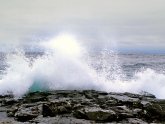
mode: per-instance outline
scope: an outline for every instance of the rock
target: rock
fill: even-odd
[[[25,108],[24,106],[20,106],[22,107],[18,108],[18,111],[14,114],[16,115],[14,115],[17,121],[25,122],[37,117],[39,114],[39,110],[37,106]]]
[[[2,104],[8,106],[9,105],[13,105],[19,102],[17,101],[19,100],[17,100],[13,98],[6,98],[4,99]]]
[[[148,123],[140,119],[136,118],[128,118],[128,122],[126,123],[135,124],[148,124]]]
[[[14,99],[13,95],[8,95],[0,96],[0,118],[4,120],[2,123],[17,123],[23,124],[38,123],[45,124],[50,123],[48,124],[59,123],[99,123],[130,123],[135,124],[140,123],[138,124],[153,123],[165,123],[165,100],[156,99],[152,94],[147,93],[143,94],[124,93],[108,93],[100,91],[88,90],[81,91],[75,90],[59,90],[57,91],[37,92],[29,93],[24,96],[20,99]]]
[[[74,114],[73,112],[74,117],[75,117],[79,119],[87,119],[87,117],[83,109],[78,110],[74,111]]]
[[[135,117],[137,117],[142,116],[143,110],[138,108],[137,108],[133,110],[132,113]]]
[[[123,103],[127,103],[130,102],[130,103],[139,101],[139,99],[138,98],[134,98],[124,95],[107,95],[110,97],[118,101],[119,102]]]
[[[152,98],[156,98],[155,95],[151,94],[147,92],[143,91],[142,93],[141,91],[141,95],[144,97]]]
[[[123,120],[127,118],[133,118],[134,117],[132,113],[119,113],[118,116],[117,120],[120,120],[118,121]]]
[[[96,108],[98,109],[94,108],[89,108],[91,109],[86,109],[85,112],[86,115],[89,120],[102,121],[111,121],[116,120],[116,116],[114,111],[110,110],[106,110],[100,109]]]
[[[139,94],[135,94],[127,92],[126,92],[122,94],[132,98],[142,98],[143,96]]]
[[[49,100],[47,98],[48,95],[50,95],[50,93],[42,92],[33,92],[35,93],[30,93],[23,97],[23,102],[26,103],[33,103],[38,102],[45,101]]]
[[[11,108],[7,110],[7,116],[10,117],[14,117],[15,113],[18,111],[18,107],[16,106],[15,106],[11,107]]]
[[[85,109],[77,111],[77,113],[73,114],[78,118],[82,118],[86,119],[91,120],[102,122],[102,121],[105,122],[109,121],[110,122],[116,120],[116,113],[114,111],[110,110],[104,110],[100,108],[85,108]]]
[[[157,103],[161,106],[163,111],[165,111],[165,100],[155,100],[155,103]]]
[[[38,117],[32,121],[31,122],[31,123],[44,124],[92,124],[90,123],[94,124],[94,121],[87,120],[83,119],[79,119],[72,117],[65,117],[58,116],[54,117],[48,117],[50,118],[46,117],[48,118]]]
[[[48,116],[52,117],[56,115],[56,113],[54,113],[54,112],[50,106],[48,105],[50,104],[43,104],[42,111],[42,113],[43,117],[47,117]]]
[[[42,112],[43,116],[45,117],[50,116],[51,117],[55,116],[59,114],[66,114],[71,112],[71,106],[69,102],[65,101],[58,100],[50,103],[44,104],[43,103]]]
[[[132,110],[130,110],[127,106],[123,105],[125,106],[118,106],[112,107],[112,110],[116,112],[117,117],[117,121],[118,119],[119,121],[125,119],[125,118],[129,118],[134,117],[133,112],[132,114]]]
[[[146,105],[148,106],[145,106],[145,110],[143,111],[145,111],[145,115],[146,119],[150,120],[151,122],[155,120],[164,121],[165,121],[165,109],[161,106],[162,105],[158,103],[160,102],[156,103],[151,103]]]
[[[11,93],[7,93],[9,94],[4,95],[6,94],[0,95],[0,99],[5,98],[14,98],[13,94]]]
[[[97,98],[98,96],[97,92],[96,94],[94,90],[86,90],[84,91],[83,92],[83,93],[87,99],[90,99]]]

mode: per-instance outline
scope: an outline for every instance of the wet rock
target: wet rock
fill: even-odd
[[[117,117],[115,112],[111,110],[104,110],[100,108],[85,108],[85,109],[77,111],[74,115],[78,118],[82,118],[86,119],[91,120],[102,122],[102,121],[105,122],[109,121],[110,122],[116,120]]]
[[[111,97],[119,101],[120,102],[135,102],[140,100],[138,98],[134,98],[124,95],[109,95],[109,97]]]
[[[142,96],[138,94],[128,93],[130,92],[126,92],[122,94],[132,98],[138,98]]]
[[[14,117],[15,113],[18,111],[18,107],[16,106],[15,106],[11,107],[11,108],[7,110],[7,116],[10,117]]]
[[[93,109],[92,108],[85,111],[85,113],[86,115],[89,120],[100,121],[106,121],[104,122],[109,121],[110,122],[116,120],[116,116],[114,111],[108,110]]]
[[[32,121],[31,122],[31,123],[44,124],[92,124],[90,123],[94,124],[94,121],[87,120],[83,119],[79,119],[72,117],[66,117],[62,116],[64,117],[58,116],[54,117],[49,117],[45,118],[41,117],[38,117]]]
[[[145,106],[145,110],[143,111],[145,111],[145,115],[146,119],[149,119],[151,121],[157,120],[161,121],[165,121],[165,109],[161,106],[163,105],[159,104],[159,102],[155,103],[152,103],[148,104]]]
[[[140,119],[136,118],[128,118],[128,119],[127,123],[134,124],[148,124],[148,123]]]
[[[14,97],[12,93],[8,93],[5,95],[6,94],[0,95],[0,99],[5,98],[14,98]]]
[[[156,98],[156,96],[147,92],[143,91],[142,93],[141,91],[141,95],[144,97],[152,98]]]
[[[18,100],[13,98],[5,98],[2,103],[2,104],[6,106],[10,105],[14,105],[14,104],[18,103]]]
[[[127,106],[123,105],[125,106],[118,106],[112,107],[112,110],[116,112],[117,118],[117,120],[122,120],[126,118],[129,118],[134,117],[133,112],[132,114],[132,110],[130,110]]]
[[[29,107],[27,108],[24,106],[20,106],[22,107],[18,108],[18,110],[15,114],[14,116],[16,119],[17,120],[23,122],[25,122],[37,117],[39,114],[39,110],[37,106],[33,107]]]
[[[100,91],[88,90],[81,91],[75,90],[57,90],[59,91],[37,92],[29,93],[24,96],[20,99],[14,99],[13,95],[0,96],[0,118],[6,118],[5,123],[7,122],[11,123],[13,122],[17,124],[22,123],[28,124],[33,123],[49,124],[58,123],[130,123],[134,124],[153,123],[161,123],[165,122],[165,100],[156,99],[154,95],[147,93],[139,94],[127,93],[113,93],[115,92],[108,93]]]
[[[70,102],[66,101],[56,100],[58,101],[50,102],[52,103],[43,104],[42,111],[43,116],[45,117],[50,116],[51,117],[55,116],[59,114],[62,114],[71,113],[71,107]]]
[[[165,110],[165,100],[155,100],[155,103],[158,103],[161,107],[164,112]]]
[[[43,104],[42,111],[42,113],[43,117],[47,117],[48,116],[52,117],[56,115],[56,113],[54,113],[54,112],[50,106],[48,105],[50,104]]]
[[[132,109],[132,113],[135,117],[139,117],[142,116],[143,110],[138,108],[137,108],[133,110]]]
[[[47,96],[51,94],[50,93],[44,92],[33,92],[35,93],[30,93],[23,97],[23,102],[26,103],[33,103],[43,101],[47,101],[47,99],[48,101]]]
[[[91,99],[99,97],[98,96],[98,94],[93,90],[86,90],[84,91],[83,92],[83,93],[87,99]]]

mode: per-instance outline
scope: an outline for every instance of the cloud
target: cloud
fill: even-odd
[[[150,47],[156,47],[165,46],[165,41],[164,43],[165,35],[164,36],[165,28],[165,10],[164,6],[165,2],[164,0],[140,0],[136,1],[128,0],[80,0],[45,0],[14,0],[10,1],[4,0],[0,0],[0,41],[0,45],[5,44],[7,45],[24,43],[29,44],[40,41],[41,39],[45,39],[57,34],[60,32],[67,32],[72,33],[83,39],[85,44],[97,47],[101,46],[104,44],[113,44],[114,46],[118,45],[120,47],[128,47],[135,46],[140,47],[150,45]]]

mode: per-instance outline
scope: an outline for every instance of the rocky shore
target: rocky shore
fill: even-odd
[[[130,123],[134,124],[157,123],[161,123],[165,122],[165,100],[156,99],[154,95],[148,93],[144,93],[140,95],[139,94],[125,93],[112,93],[114,92],[109,93],[100,91],[89,90],[81,91],[75,91],[67,90],[61,91],[62,90],[58,91],[38,92],[29,93],[19,99],[15,99],[12,95],[0,95],[0,124],[23,124],[21,123],[28,124],[34,123],[45,124],[57,124],[55,123],[66,124],[70,123],[73,124],[77,124],[100,123]]]

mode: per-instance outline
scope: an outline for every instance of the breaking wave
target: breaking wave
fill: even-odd
[[[5,73],[0,81],[0,94],[5,94],[11,92],[16,96],[21,96],[26,93],[31,91],[52,90],[75,90],[92,89],[105,91],[112,92],[129,92],[138,93],[144,91],[152,93],[159,98],[165,98],[165,75],[157,72],[149,68],[135,73],[132,79],[128,80],[123,79],[124,75],[118,63],[117,54],[112,51],[110,52],[103,51],[100,57],[99,57],[94,61],[88,53],[84,46],[78,42],[72,37],[63,35],[50,40],[41,44],[45,49],[44,55],[36,57],[33,61],[27,57],[23,51],[10,54],[8,54],[6,58],[6,62],[8,66],[5,71]],[[107,62],[107,58],[111,58],[111,63]]]

